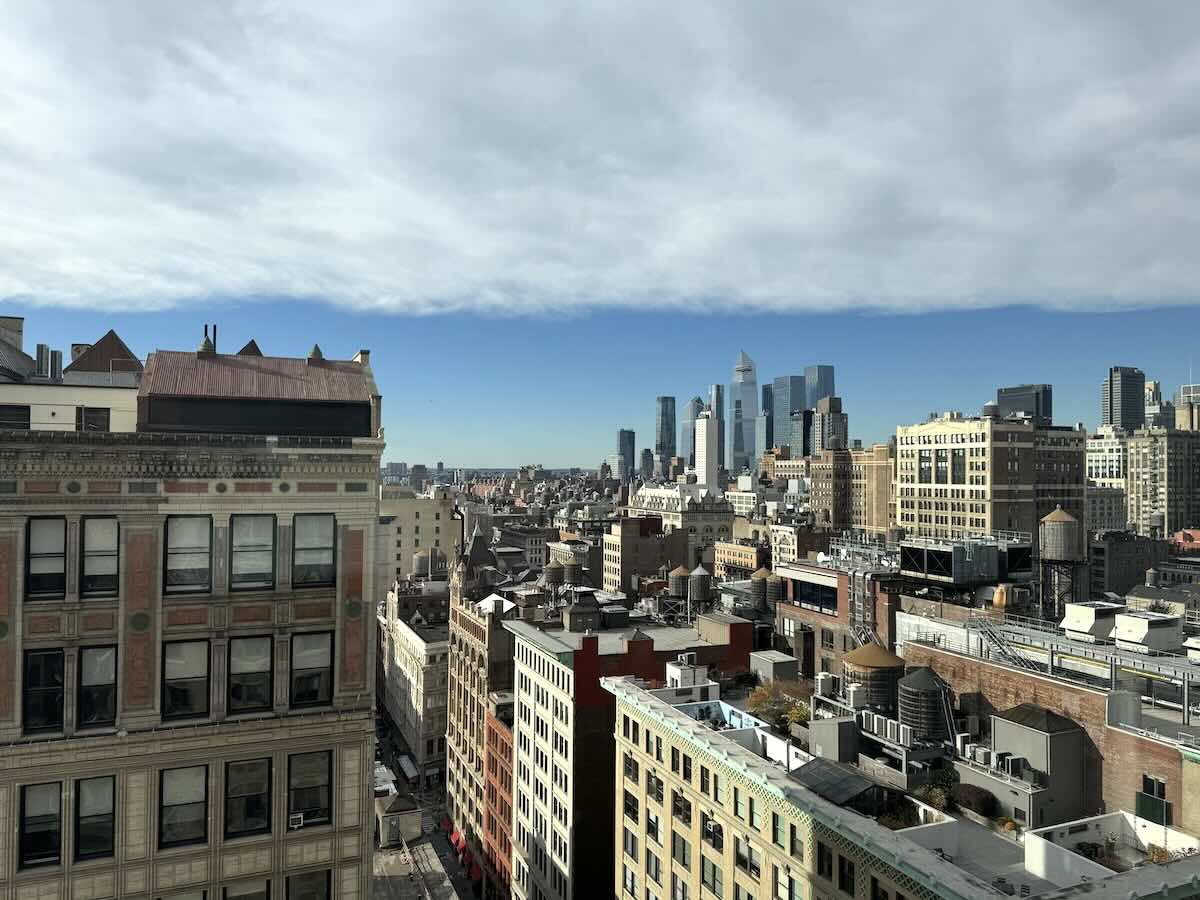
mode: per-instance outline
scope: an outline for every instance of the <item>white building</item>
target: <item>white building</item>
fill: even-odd
[[[1128,466],[1129,434],[1110,425],[1101,425],[1096,434],[1088,437],[1086,447],[1086,475],[1090,484],[1106,488],[1118,488],[1125,492]]]
[[[733,508],[724,497],[697,484],[675,484],[660,486],[643,486],[632,495],[629,502],[630,515],[654,515],[662,518],[664,534],[680,529],[687,530],[689,537],[689,563],[694,559],[695,550],[719,540],[729,540],[732,534],[734,515]]]
[[[414,556],[419,549],[441,556],[442,563],[454,559],[463,541],[463,522],[455,514],[454,499],[448,488],[435,486],[426,495],[419,495],[406,488],[384,486],[381,491],[379,529],[384,552],[378,554],[377,584],[387,585],[396,580],[407,580],[413,573],[421,577],[429,573],[414,571]]]
[[[720,421],[712,411],[706,409],[695,421],[694,437],[695,443],[695,470],[698,484],[713,490],[719,490]]]

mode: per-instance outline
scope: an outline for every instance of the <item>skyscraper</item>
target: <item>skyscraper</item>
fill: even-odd
[[[759,415],[759,421],[756,425],[756,450],[758,454],[762,454],[775,444],[774,431],[773,389],[772,384],[763,384],[761,388],[761,403]]]
[[[719,468],[724,468],[726,463],[725,456],[725,389],[723,384],[712,384],[709,390],[709,408],[717,421],[718,445],[718,452],[717,463]]]
[[[758,414],[759,396],[755,365],[743,349],[740,353],[735,365],[729,395],[729,429],[727,435],[728,446],[726,456],[731,473],[740,473],[748,466],[753,466],[755,459],[755,420]]]
[[[704,407],[704,401],[697,395],[685,406],[680,424],[680,436],[678,452],[688,466],[695,465],[695,423]]]
[[[695,443],[695,469],[698,483],[714,490],[718,489],[719,451],[721,444],[718,427],[721,421],[710,408],[702,411],[694,423]]]
[[[1109,373],[1102,385],[1101,405],[1102,425],[1111,425],[1126,431],[1133,431],[1145,426],[1145,376],[1141,369],[1117,366],[1109,368]]]
[[[790,446],[795,456],[803,455],[798,447],[794,445],[791,426],[792,414],[798,410],[806,408],[805,377],[797,375],[775,377],[772,388],[773,418],[773,444]],[[760,448],[760,453],[764,453],[770,448]]]
[[[619,478],[623,477],[624,480],[632,480],[636,472],[636,464],[635,433],[632,429],[619,429],[618,434],[618,443],[617,452],[624,464],[624,474],[614,473]]]
[[[656,401],[656,425],[654,454],[661,459],[667,460],[676,455],[676,412],[675,396],[657,396]]]
[[[805,408],[816,409],[818,401],[836,394],[835,387],[834,366],[830,365],[817,365],[806,367],[804,375]]]
[[[655,457],[652,451],[648,448],[644,448],[641,452],[640,459],[640,469],[639,474],[644,481],[648,481],[652,479],[654,475],[655,463]]]
[[[1039,424],[1052,424],[1052,384],[1026,384],[1010,387],[998,388],[996,395],[996,402],[1000,418],[1007,418],[1014,415],[1023,415],[1034,420]]]
[[[812,450],[814,454],[822,450],[845,449],[848,445],[848,417],[842,410],[841,399],[835,396],[820,399],[813,416]]]

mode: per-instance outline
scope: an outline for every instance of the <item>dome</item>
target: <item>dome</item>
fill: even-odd
[[[751,576],[752,581],[753,580],[767,579],[772,573],[764,567],[754,572]]]
[[[905,664],[904,660],[876,643],[868,643],[846,654],[842,658],[843,663],[862,668],[903,668]]]

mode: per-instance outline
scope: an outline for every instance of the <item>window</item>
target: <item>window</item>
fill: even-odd
[[[793,878],[788,869],[774,866],[774,900],[799,900],[799,894],[795,878]]]
[[[821,643],[822,649],[827,649],[832,650],[834,647],[834,634],[832,630],[827,628],[821,628]]]
[[[630,779],[636,782],[639,778],[639,769],[636,761],[631,754],[625,753],[623,760],[623,770],[625,777]]]
[[[59,864],[61,852],[61,783],[57,782],[24,786],[21,790],[21,814],[19,843],[21,868]]]
[[[855,894],[855,867],[853,861],[844,856],[839,855],[838,876],[838,884],[839,890],[851,896]]]
[[[288,798],[289,828],[299,828],[330,823],[331,819],[332,754],[329,750],[289,755]]]
[[[22,703],[23,711],[23,727],[26,734],[63,731],[64,680],[64,663],[62,649],[47,650],[32,650],[25,653]]]
[[[672,857],[678,862],[686,868],[690,867],[690,843],[678,833],[673,831],[672,834]]]
[[[672,874],[671,881],[672,885],[671,894],[671,900],[688,900],[688,886],[686,882],[673,873]]]
[[[754,900],[754,895],[746,888],[739,884],[735,880],[734,887],[734,900]]]
[[[798,833],[796,825],[792,824],[789,826],[790,854],[803,862],[804,857],[804,845]]]
[[[672,773],[678,774],[680,770],[680,752],[678,748],[672,747],[670,751],[671,767]]]
[[[772,840],[775,845],[780,847],[784,847],[784,841],[783,820],[778,814],[773,812],[771,815],[772,821]]]
[[[761,870],[761,856],[759,851],[751,845],[749,841],[741,838],[735,838],[735,865],[755,879],[759,878]]]
[[[229,643],[229,668],[228,709],[230,713],[239,713],[270,710],[272,706],[272,637],[232,638]]]
[[[734,795],[734,814],[739,819],[744,819],[744,808],[742,795],[740,789],[735,786],[733,791]]]
[[[656,884],[661,884],[661,864],[659,858],[651,852],[647,851],[646,856],[646,873],[648,878]]]
[[[329,705],[332,701],[332,632],[294,634],[292,638],[291,685],[291,707]]]
[[[718,897],[722,896],[722,875],[719,865],[712,862],[705,856],[701,853],[701,881],[703,886],[709,891]]]
[[[659,818],[647,808],[646,819],[646,833],[648,837],[658,844],[662,843],[660,832]]]
[[[636,835],[627,828],[623,828],[623,847],[625,854],[636,860],[638,855],[637,848],[637,840]]]
[[[271,829],[270,811],[271,807],[271,762],[269,758],[232,762],[226,764],[225,837],[230,838],[248,835],[269,833]]]
[[[823,843],[819,841],[817,843],[817,872],[821,877],[831,880],[833,869],[833,857],[831,849]]]
[[[35,518],[28,521],[26,553],[26,593],[29,598],[48,598],[61,597],[65,592],[65,545],[66,523],[64,518]]]
[[[209,677],[209,646],[208,641],[164,642],[163,656],[162,719],[171,719],[204,717],[208,715]]]
[[[630,869],[628,865],[623,865],[623,888],[626,894],[636,897],[636,882],[635,873]]]
[[[268,589],[275,585],[275,545],[276,523],[274,515],[233,515],[230,520],[231,547],[230,558],[230,591]]]
[[[890,900],[888,891],[879,882],[875,876],[871,876],[870,881],[870,900]]]
[[[116,719],[116,672],[117,650],[115,646],[85,647],[80,650],[79,675],[79,688],[77,700],[77,727],[81,729],[112,726]]]
[[[663,781],[655,776],[653,773],[647,770],[646,776],[647,788],[647,794],[660,803],[663,801],[664,786]]]
[[[82,572],[80,586],[81,595],[85,597],[112,596],[118,592],[119,549],[119,525],[116,518],[107,518],[85,518],[82,522]]]
[[[625,817],[636,823],[638,819],[638,801],[627,789],[623,793],[623,811]]]
[[[335,520],[332,514],[301,514],[294,517],[293,550],[293,587],[331,586],[335,583],[334,543],[335,539]]]
[[[723,849],[723,826],[702,812],[701,817],[701,838],[715,849],[719,851]]]
[[[211,550],[212,524],[210,516],[172,516],[167,519],[166,526],[167,535],[164,580],[164,592],[170,594],[204,592],[211,591]]]
[[[328,869],[317,872],[313,872],[287,876],[286,886],[286,900],[329,900],[330,894],[330,873]]]
[[[267,878],[244,882],[234,885],[226,886],[223,891],[223,900],[270,900],[271,895],[270,888],[270,882]]]
[[[688,755],[684,754],[682,758],[682,776],[684,780],[690,783],[692,779],[692,770],[693,766],[692,759]]]
[[[30,406],[10,405],[0,405],[0,430],[30,430],[31,417]]]
[[[110,430],[110,408],[76,407],[75,426],[75,431],[106,432]]]
[[[753,797],[748,798],[749,816],[749,823],[751,827],[757,829],[761,827],[761,816],[758,808],[756,799]]]
[[[162,770],[160,784],[159,848],[201,843],[207,841],[207,766],[201,766]]]
[[[692,804],[682,793],[672,791],[672,815],[686,825],[690,825],[692,816]]]
[[[701,765],[700,768],[700,791],[707,795],[709,791],[710,773],[706,766]]]
[[[115,779],[112,775],[76,780],[75,839],[75,859],[82,860],[114,856],[115,812]]]

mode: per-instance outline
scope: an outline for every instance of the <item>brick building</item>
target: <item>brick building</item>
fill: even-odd
[[[489,708],[484,721],[485,742],[484,751],[485,788],[483,896],[500,900],[509,896],[511,876],[511,827],[513,803],[513,696],[511,692],[493,692],[489,698]]]
[[[207,337],[198,353],[152,353],[138,393],[138,432],[0,432],[0,682],[0,893],[0,897],[238,896],[242,898],[367,898],[371,878],[374,618],[371,599],[379,462],[379,401],[365,352],[352,361],[219,355]]]

